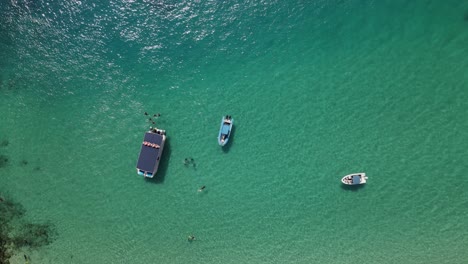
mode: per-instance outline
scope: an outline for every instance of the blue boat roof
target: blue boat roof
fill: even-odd
[[[155,148],[150,146],[146,146],[142,144],[140,153],[137,164],[137,169],[149,172],[155,173],[156,168],[159,161],[158,157],[160,156],[160,151],[162,151],[162,148]],[[144,137],[144,141],[151,143],[157,144],[157,145],[161,146],[163,141],[163,135],[151,132],[147,132]]]
[[[228,134],[229,132],[230,125],[224,124],[221,131],[222,134]]]
[[[360,176],[358,175],[353,175],[352,178],[352,183],[355,184],[359,184],[360,182]]]

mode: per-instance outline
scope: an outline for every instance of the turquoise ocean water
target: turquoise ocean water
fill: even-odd
[[[10,261],[24,264],[23,253],[31,257],[30,263],[443,263],[468,263],[468,151],[468,4],[464,1],[347,0],[273,1],[37,1],[13,0],[0,2],[0,142],[0,155],[7,159],[0,168],[0,195],[21,204],[25,208],[24,219],[33,223],[50,223],[55,233],[52,244],[34,249],[23,247]],[[136,175],[135,166],[144,132],[150,124],[143,112],[162,113],[156,124],[167,131],[168,139],[158,177],[151,182]],[[235,120],[232,142],[222,150],[215,141],[223,114],[231,114]],[[368,173],[368,182],[363,188],[347,189],[340,184],[341,176],[360,171]],[[183,160],[192,156],[197,166],[184,166]],[[197,241],[187,242],[187,235],[195,235]],[[206,184],[205,193],[196,190]]]

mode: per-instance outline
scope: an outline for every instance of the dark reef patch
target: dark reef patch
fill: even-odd
[[[20,164],[21,166],[25,166],[28,165],[28,161],[24,159],[22,160],[21,160]]]
[[[5,139],[0,142],[0,147],[5,147],[9,145],[9,141]]]
[[[25,211],[24,207],[9,200],[2,196],[2,203],[0,203],[0,221],[2,224],[5,223],[10,222],[15,219],[20,218],[24,215]]]
[[[9,240],[4,238],[4,233],[6,233],[6,231],[4,231],[4,227],[3,223],[0,223],[0,264],[10,264],[9,259],[12,255],[12,253],[11,249],[8,248],[8,246],[10,242]]]
[[[16,249],[19,249],[23,247],[29,247],[34,249],[43,246],[48,245],[53,242],[55,236],[55,232],[51,224],[43,224],[27,223],[22,226],[22,230],[18,235],[14,237],[13,241]]]
[[[7,88],[9,89],[7,90],[15,90],[17,89],[16,82],[15,80],[9,79]]]
[[[0,202],[0,264],[9,264],[10,257],[23,248],[36,249],[43,246],[48,245],[54,241],[57,234],[53,225],[49,223],[31,223],[24,220],[25,209],[21,204],[12,202],[12,201],[0,195],[2,202]]]
[[[9,160],[8,156],[0,154],[0,168],[6,167],[8,164]]]

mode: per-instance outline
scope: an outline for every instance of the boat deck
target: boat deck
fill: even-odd
[[[230,124],[228,124],[224,123],[222,128],[221,130],[221,134],[228,135],[229,133],[230,128]]]
[[[152,132],[146,132],[144,138],[138,160],[137,165],[137,169],[154,174],[158,167],[160,158],[163,150],[164,144],[164,135]]]

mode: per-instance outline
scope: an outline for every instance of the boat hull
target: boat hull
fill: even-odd
[[[220,129],[218,135],[218,144],[221,146],[225,146],[228,142],[229,141],[232,129],[234,119],[230,118],[229,117],[230,123],[226,125],[225,121],[227,118],[227,116],[224,116],[221,121],[221,124]]]
[[[341,180],[341,182],[346,185],[360,185],[365,184],[368,178],[365,173],[355,173],[344,176]]]

